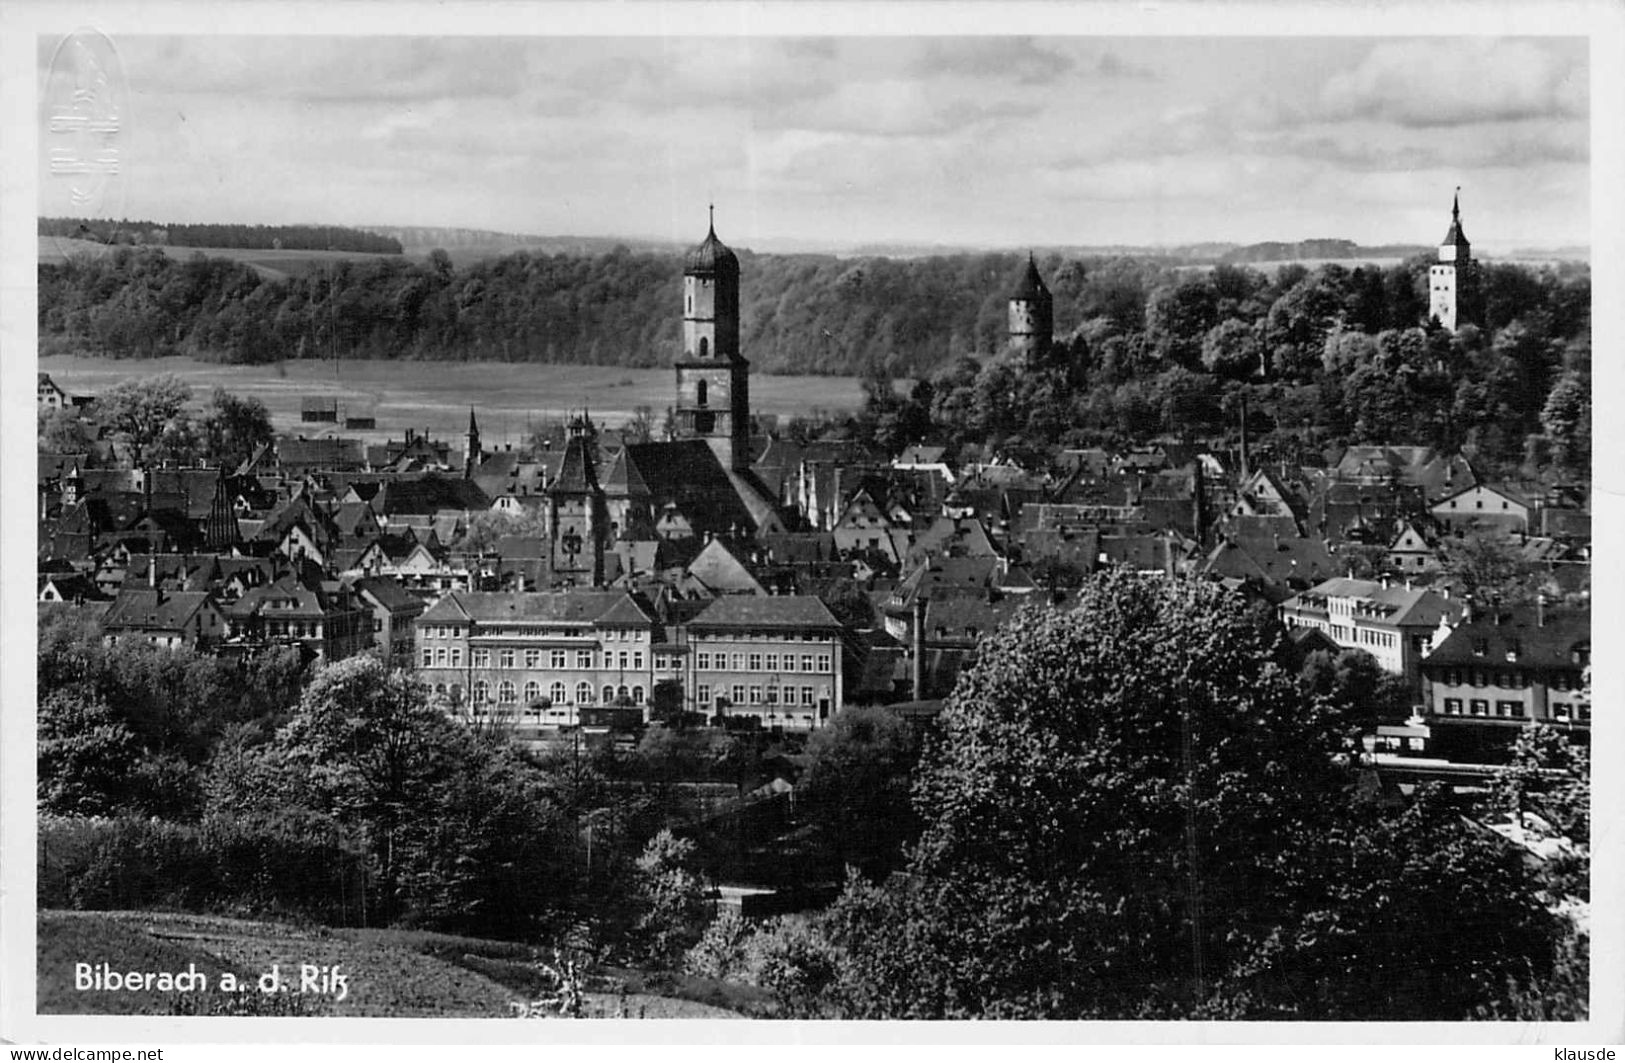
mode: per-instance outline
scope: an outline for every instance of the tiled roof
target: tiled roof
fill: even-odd
[[[1323,582],[1283,603],[1284,609],[1326,610],[1326,600],[1333,597],[1346,597],[1365,601],[1383,613],[1384,621],[1397,626],[1411,626],[1436,627],[1443,616],[1459,616],[1463,610],[1462,604],[1423,588],[1408,588],[1402,584],[1392,583],[1386,587],[1379,582],[1338,577]]]
[[[779,628],[808,628],[831,629],[840,627],[839,623],[820,599],[813,596],[778,596],[730,595],[715,600],[691,622],[691,627],[702,628],[728,627]]]
[[[143,587],[121,589],[103,618],[103,627],[112,630],[138,630],[179,631],[208,602],[207,592],[181,591],[159,591]]]
[[[1589,649],[1591,631],[1590,612],[1547,608],[1543,627],[1534,606],[1500,610],[1501,622],[1497,624],[1492,615],[1457,626],[1439,647],[1424,660],[1426,664],[1474,665],[1483,667],[1500,666],[1510,663],[1533,668],[1578,668],[1582,665],[1573,659],[1576,649]]]
[[[620,590],[611,591],[576,589],[553,592],[476,592],[454,591],[441,598],[421,618],[420,623],[472,620],[479,623],[515,622],[594,624],[613,614],[612,623],[653,623],[636,603],[631,604],[632,612],[617,607],[629,600],[628,592]]]

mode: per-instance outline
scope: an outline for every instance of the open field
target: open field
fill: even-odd
[[[404,257],[355,251],[345,251],[209,248],[159,245],[144,245],[157,248],[173,259],[184,261],[196,254],[246,263],[267,279],[278,280],[308,272],[321,265],[348,259],[399,258]],[[40,263],[59,263],[74,255],[107,255],[114,249],[96,242],[53,236],[39,236],[38,259]]]
[[[539,978],[527,964],[531,951],[528,946],[409,931],[333,929],[173,913],[40,911],[38,915],[36,1010],[42,1014],[235,1014],[366,1017],[510,1018],[516,1014],[513,1003],[537,996]],[[621,979],[627,992],[590,991],[585,994],[586,1018],[740,1018],[737,1012],[687,999],[650,993],[635,980]],[[76,963],[107,964],[113,971],[184,972],[191,966],[208,978],[206,988],[186,992],[145,989],[134,992],[75,988]],[[336,981],[315,981],[301,993],[299,973],[306,964],[345,975],[343,999],[339,999]],[[283,993],[261,994],[256,981],[274,968],[290,985]],[[241,993],[221,993],[220,978],[227,971],[251,986]]]
[[[274,365],[230,366],[179,358],[123,360],[69,356],[40,357],[38,367],[70,393],[94,395],[129,377],[173,373],[192,386],[196,402],[206,403],[213,386],[266,402],[277,430],[308,435],[349,435],[377,441],[402,435],[407,426],[455,442],[467,428],[469,406],[476,410],[485,448],[521,442],[534,426],[586,406],[597,423],[617,428],[639,406],[649,406],[660,420],[674,395],[674,370],[594,366],[476,362],[353,361],[291,361]],[[857,410],[862,393],[855,377],[751,375],[751,404],[757,413],[791,416],[819,409],[832,411]],[[300,402],[307,395],[336,396],[347,414],[376,416],[377,431],[347,432],[332,425],[300,423]]]

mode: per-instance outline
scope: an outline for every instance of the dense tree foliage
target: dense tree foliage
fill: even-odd
[[[824,926],[841,959],[827,995],[832,1011],[853,1017],[1141,1017],[1462,1018],[1501,990],[1503,978],[1550,962],[1551,927],[1516,856],[1469,827],[1438,795],[1424,795],[1396,816],[1354,799],[1349,768],[1334,755],[1345,747],[1351,722],[1329,699],[1307,698],[1277,660],[1278,638],[1217,587],[1161,581],[1125,572],[1099,577],[1085,587],[1081,608],[1065,614],[1027,612],[994,637],[949,700],[940,740],[927,749],[914,792],[925,827],[903,881],[850,885]]]
[[[1426,324],[1426,256],[1387,266],[1282,266],[1270,274],[1240,264],[1190,268],[1151,258],[1046,258],[1041,264],[1055,299],[1056,340],[1048,362],[1036,366],[1005,351],[1005,303],[1022,264],[1014,254],[965,254],[904,260],[743,253],[741,345],[759,371],[851,374],[865,379],[868,408],[857,428],[889,449],[930,436],[1016,448],[1173,434],[1203,437],[1229,430],[1236,417],[1214,397],[1226,388],[1250,388],[1255,410],[1272,410],[1282,437],[1476,446],[1489,461],[1519,461],[1528,435],[1548,431],[1569,469],[1583,470],[1589,421],[1589,269],[1493,263],[1484,269],[1485,321],[1450,334]],[[246,265],[198,256],[182,263],[151,249],[121,248],[111,256],[40,266],[40,327],[45,349],[137,357],[173,353],[233,362],[346,357],[521,361],[660,366],[678,355],[681,258],[617,250],[596,256],[520,252],[455,268],[448,256],[340,261],[291,279],[264,279]],[[905,399],[890,386],[897,376],[917,381]]]
[[[806,753],[810,762],[802,784],[814,824],[824,830],[840,861],[874,871],[887,870],[916,830],[909,797],[910,777],[918,756],[918,743],[910,726],[899,716],[884,707],[844,709],[828,726],[809,737]]]
[[[93,218],[41,218],[38,222],[38,235],[83,239],[105,244],[163,244],[185,247],[249,249],[322,250],[399,254],[403,251],[398,240],[366,231],[338,226],[157,223],[143,220]]]

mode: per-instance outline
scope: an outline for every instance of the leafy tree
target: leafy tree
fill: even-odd
[[[271,443],[275,437],[268,409],[262,401],[253,397],[242,398],[216,387],[212,395],[210,408],[203,421],[204,450],[209,459],[226,468],[234,468],[248,459],[259,446]]]
[[[1412,700],[1408,684],[1400,677],[1383,670],[1372,655],[1362,650],[1349,649],[1335,655],[1323,650],[1309,654],[1300,675],[1305,692],[1309,697],[1325,699],[1337,707],[1364,732],[1373,733],[1378,723],[1394,723],[1409,716]]]
[[[1554,461],[1565,468],[1583,475],[1589,472],[1592,436],[1590,384],[1589,374],[1571,371],[1563,373],[1549,394],[1541,413],[1541,426],[1552,445]]]
[[[86,701],[76,692],[59,690],[43,693],[38,707],[38,798],[41,811],[67,815],[110,815],[135,809],[133,772],[140,751],[131,730],[106,703],[99,700]]]
[[[1201,362],[1209,372],[1228,379],[1245,380],[1263,371],[1263,345],[1255,326],[1231,316],[1208,330],[1202,341]]]
[[[95,416],[112,430],[115,438],[127,448],[132,464],[138,467],[159,456],[172,455],[194,436],[191,420],[186,408],[191,398],[191,388],[173,374],[129,379],[111,387],[97,398],[94,406]]]
[[[664,828],[648,842],[636,863],[637,877],[636,904],[639,910],[627,943],[628,954],[638,962],[664,967],[676,966],[685,954],[700,942],[709,917],[706,885],[694,869],[695,845],[691,840],[677,838]]]
[[[1512,541],[1492,531],[1467,533],[1442,540],[1439,549],[1441,570],[1481,607],[1522,604],[1534,594],[1534,570]]]
[[[79,411],[70,407],[41,408],[38,413],[37,439],[39,452],[47,453],[85,454],[88,458],[96,452],[90,430],[81,416]]]
[[[897,861],[902,845],[917,829],[909,798],[910,775],[918,756],[918,744],[908,723],[887,708],[843,708],[826,727],[809,736],[806,753],[810,761],[803,784],[814,820],[825,832],[841,861],[875,871]]]
[[[1307,699],[1276,662],[1278,632],[1260,627],[1239,600],[1211,584],[1170,581],[1121,571],[1095,577],[1070,613],[1027,610],[989,639],[951,698],[918,774],[915,796],[926,826],[903,881],[872,887],[853,882],[829,916],[828,937],[838,950],[838,976],[826,996],[846,1017],[1465,1017],[1473,1003],[1491,999],[1503,975],[1539,961],[1550,930],[1515,857],[1469,829],[1434,797],[1419,800],[1397,818],[1352,800],[1350,770],[1331,755],[1342,747],[1351,722],[1323,699]],[[1463,905],[1460,897],[1483,884],[1486,904]],[[1407,956],[1410,970],[1388,978]]]

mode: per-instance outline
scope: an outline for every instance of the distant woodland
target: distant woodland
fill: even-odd
[[[742,347],[757,371],[857,375],[871,382],[870,427],[888,443],[948,434],[1008,445],[1222,431],[1233,426],[1237,388],[1249,389],[1281,429],[1354,441],[1416,441],[1452,448],[1471,443],[1508,462],[1522,459],[1527,436],[1556,428],[1576,469],[1589,428],[1591,279],[1588,265],[1483,264],[1480,323],[1453,334],[1427,325],[1427,255],[1384,266],[1186,266],[1160,258],[1043,256],[1038,264],[1054,295],[1056,344],[1045,366],[1023,364],[1005,349],[1007,299],[1025,263],[1016,254],[964,254],[915,259],[746,254],[742,254]],[[138,357],[177,355],[237,364],[340,357],[662,366],[677,355],[682,259],[621,249],[593,256],[519,252],[458,267],[443,250],[425,257],[340,260],[288,279],[265,279],[248,265],[200,255],[177,261],[155,248],[119,247],[111,254],[39,266],[41,352]],[[913,378],[917,389],[901,409],[892,408],[892,379]]]
[[[87,240],[102,244],[165,245],[230,249],[281,250],[325,250],[393,254],[401,254],[403,250],[399,241],[391,237],[345,227],[300,225],[278,226],[235,224],[176,224],[127,219],[41,218],[38,223],[38,235]]]

